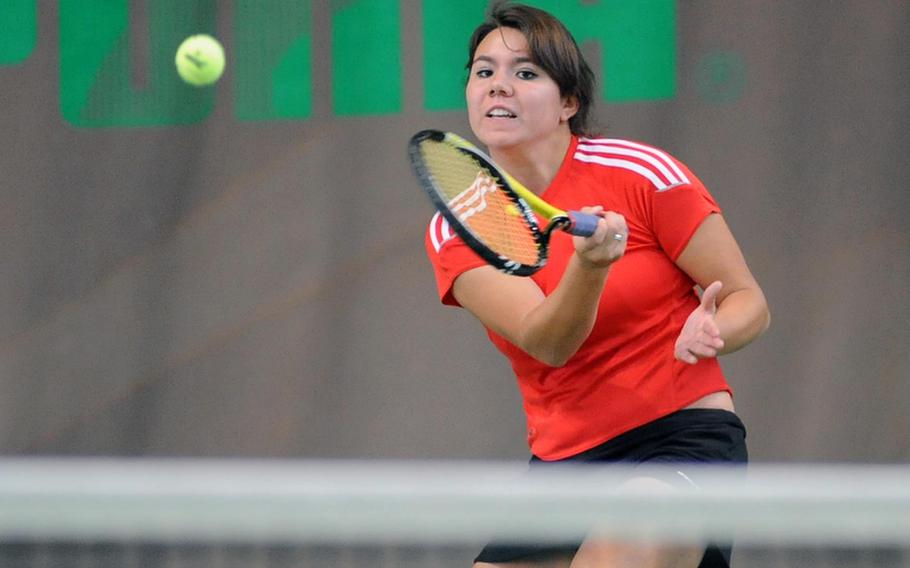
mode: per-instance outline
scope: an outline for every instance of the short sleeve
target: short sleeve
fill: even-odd
[[[700,181],[680,163],[675,163],[684,173],[685,182],[654,190],[651,194],[650,205],[652,230],[662,249],[675,261],[680,255],[697,229],[708,215],[721,212],[719,205]]]
[[[448,223],[441,214],[435,213],[429,224],[425,240],[425,246],[428,257],[433,267],[439,296],[442,303],[447,305],[460,306],[452,293],[453,283],[457,277],[468,270],[486,265],[486,263],[452,231]]]

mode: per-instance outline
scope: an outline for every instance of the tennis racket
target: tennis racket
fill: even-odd
[[[579,236],[591,236],[596,229],[599,217],[575,211],[563,211],[546,202],[493,163],[492,159],[471,143],[455,134],[433,130],[424,130],[414,135],[409,142],[409,157],[416,176],[435,206],[458,236],[489,264],[509,274],[528,277],[546,264],[550,235],[557,229]],[[537,216],[547,222],[542,229]]]

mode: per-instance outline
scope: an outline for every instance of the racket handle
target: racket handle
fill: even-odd
[[[572,224],[568,227],[568,232],[574,235],[585,237],[593,235],[597,227],[600,217],[576,211],[568,211],[567,214]]]

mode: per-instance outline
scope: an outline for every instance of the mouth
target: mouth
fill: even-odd
[[[517,115],[507,109],[499,107],[496,107],[487,112],[485,116],[488,118],[501,119],[512,119],[517,118]]]

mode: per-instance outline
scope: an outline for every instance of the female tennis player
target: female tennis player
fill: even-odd
[[[554,206],[595,214],[601,218],[592,237],[554,234],[546,266],[528,278],[496,271],[447,230],[441,215],[433,218],[425,241],[443,303],[467,308],[486,328],[493,343],[510,360],[523,398],[532,466],[568,460],[581,461],[678,464],[679,479],[633,480],[662,486],[698,482],[686,473],[687,464],[713,462],[746,463],[745,428],[734,412],[731,390],[716,358],[748,345],[769,326],[769,311],[762,291],[753,277],[716,201],[686,165],[664,151],[643,143],[593,136],[588,125],[594,89],[593,75],[572,36],[558,20],[544,11],[518,4],[497,4],[470,38],[466,95],[470,127],[499,166]],[[475,567],[729,566],[730,549],[712,546],[689,548],[627,546],[588,540],[568,547],[488,545],[477,557]]]

